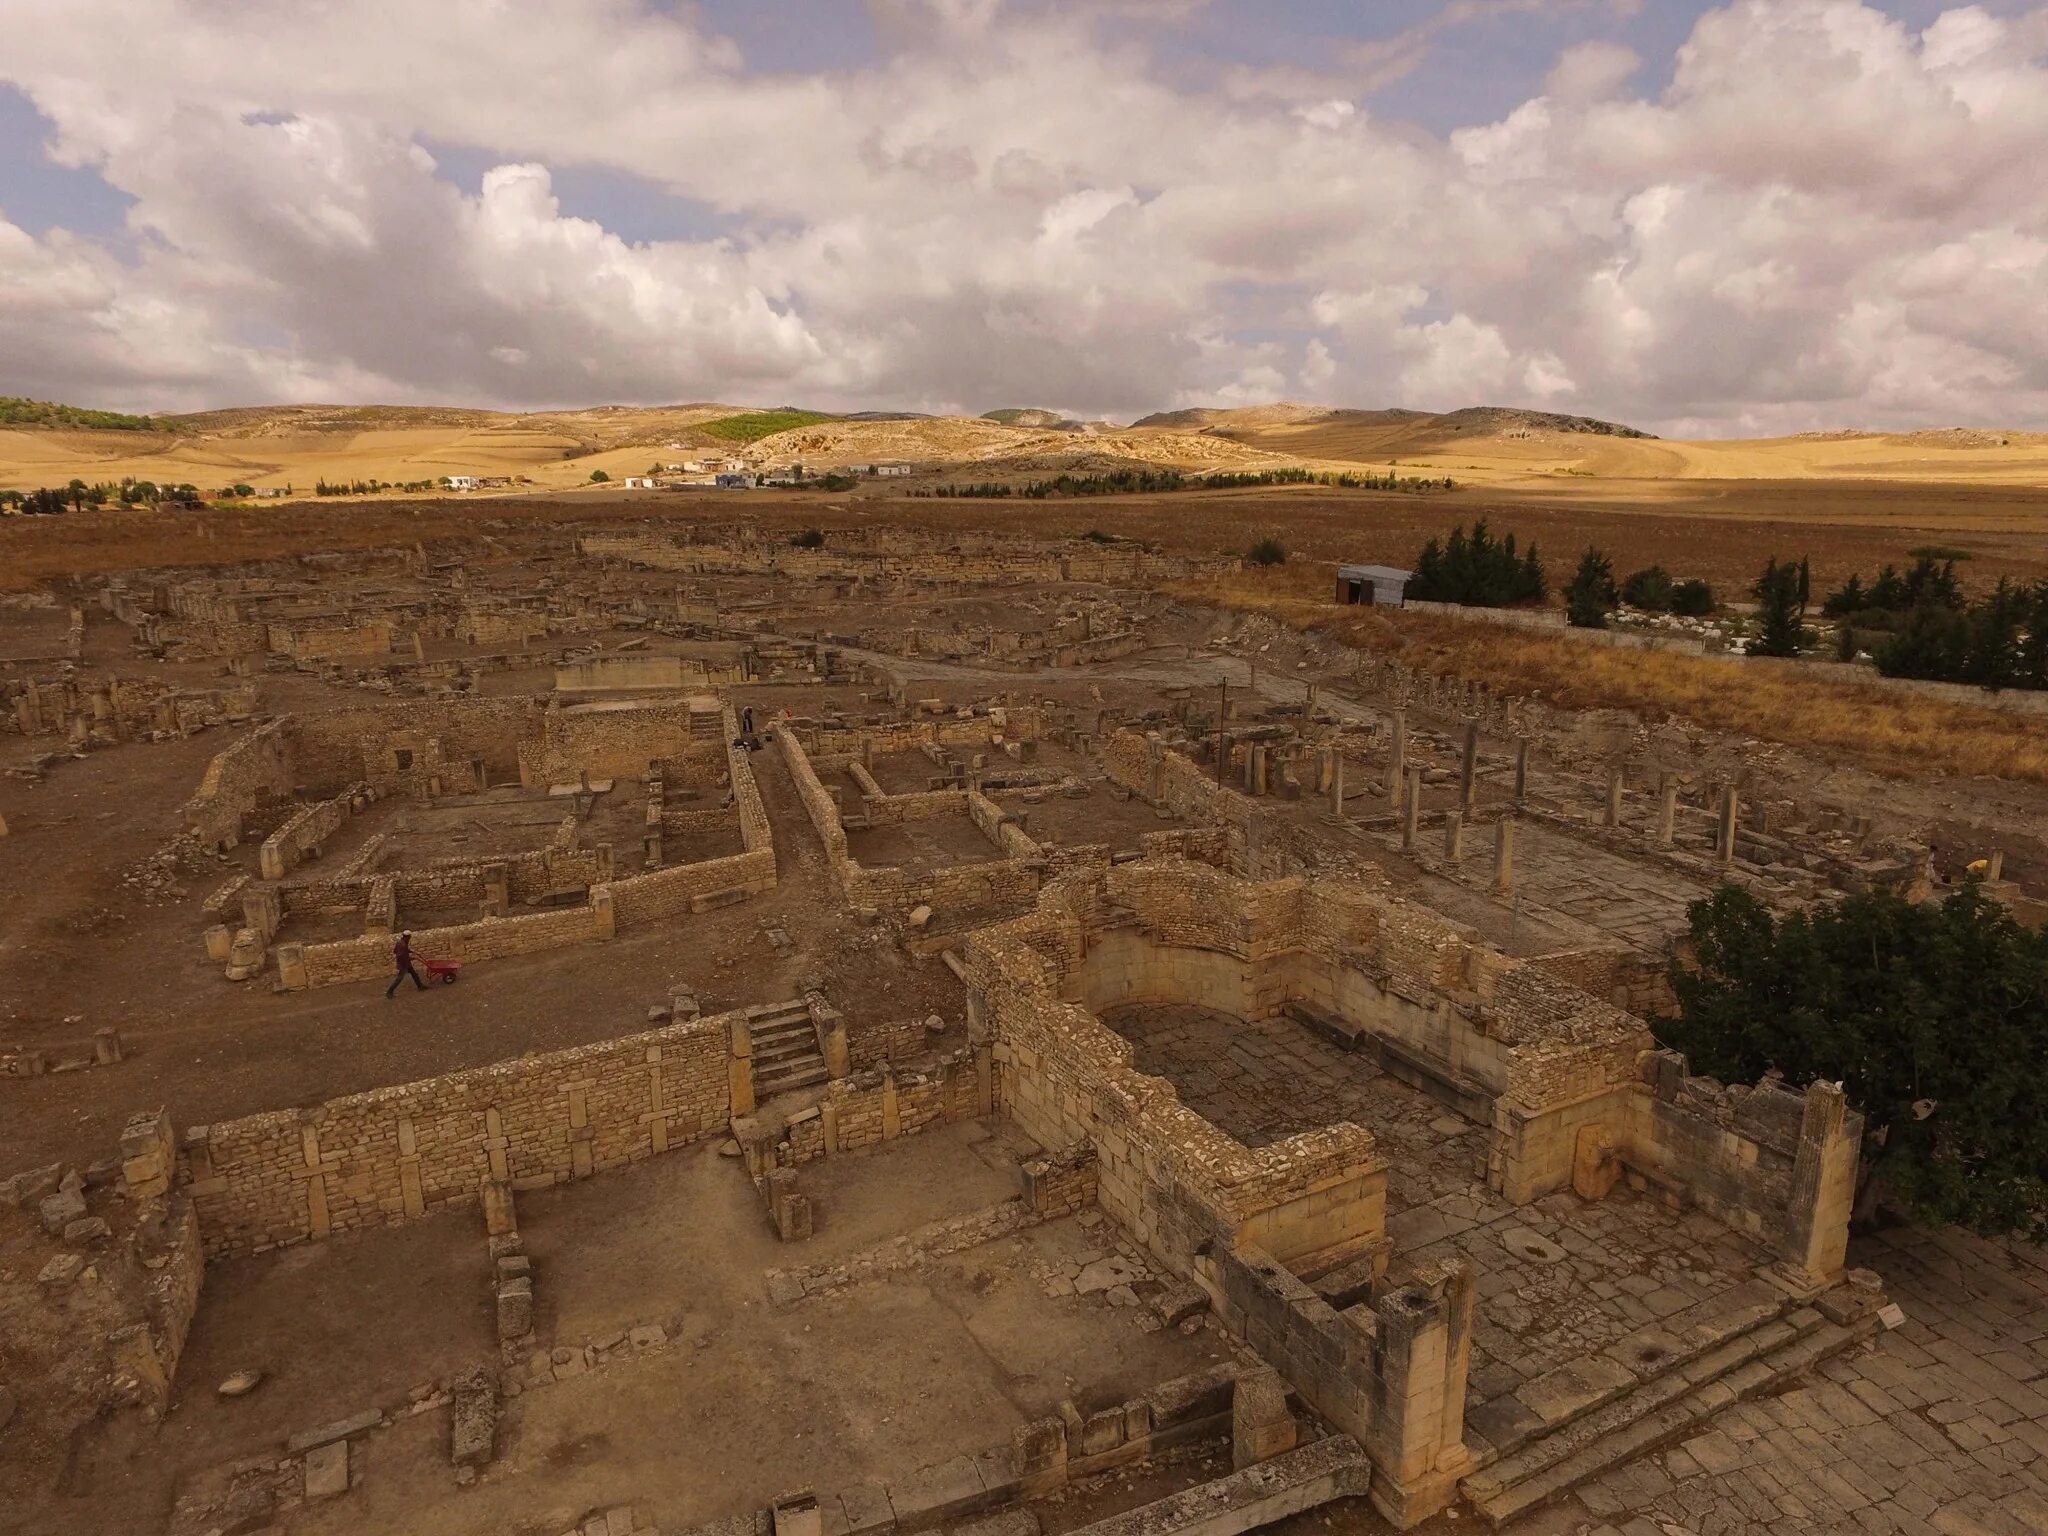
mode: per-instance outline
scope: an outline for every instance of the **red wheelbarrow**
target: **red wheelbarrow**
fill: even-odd
[[[455,960],[439,960],[427,959],[420,962],[428,978],[449,985],[454,985],[459,978],[462,962]]]

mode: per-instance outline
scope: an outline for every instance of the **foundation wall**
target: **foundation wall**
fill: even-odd
[[[594,889],[591,903],[567,909],[479,920],[471,923],[413,930],[412,947],[420,959],[453,960],[468,964],[520,954],[540,952],[613,937],[616,930],[613,904],[606,886]],[[287,991],[387,978],[394,974],[390,935],[369,935],[360,938],[308,945],[283,944],[278,950],[280,978]]]
[[[521,782],[533,788],[575,781],[581,772],[596,778],[645,779],[655,759],[681,759],[693,752],[714,761],[735,733],[724,732],[723,714],[691,708],[686,700],[637,704],[629,708],[550,711],[542,716],[539,733],[519,743],[517,758]]]
[[[196,792],[182,810],[186,830],[208,847],[239,844],[243,820],[260,805],[293,793],[293,755],[282,720],[262,726],[212,759]]]
[[[727,1037],[733,1015],[719,1015],[578,1048],[526,1057],[330,1101],[314,1108],[264,1114],[189,1130],[180,1160],[180,1183],[196,1207],[208,1257],[251,1252],[364,1227],[395,1223],[476,1201],[486,1181],[533,1189],[629,1164],[723,1129],[729,1119]]]

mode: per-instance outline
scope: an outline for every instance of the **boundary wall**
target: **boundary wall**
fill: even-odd
[[[728,1031],[742,1013],[711,1016],[589,1045],[524,1057],[338,1098],[308,1109],[287,1109],[188,1129],[178,1158],[178,1184],[195,1205],[208,1258],[249,1253],[477,1203],[486,1184],[535,1189],[626,1165],[723,1130],[729,1119]]]

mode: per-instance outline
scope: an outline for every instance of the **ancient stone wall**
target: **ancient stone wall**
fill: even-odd
[[[594,887],[589,903],[575,907],[513,916],[484,918],[474,922],[413,930],[412,945],[417,957],[458,961],[466,964],[609,939],[616,933],[615,911],[609,886]],[[387,978],[393,974],[392,938],[385,933],[345,940],[310,944],[281,944],[278,949],[279,980],[285,989],[292,990]]]
[[[425,700],[345,707],[289,716],[293,767],[297,783],[304,789],[329,795],[360,779],[383,791],[411,787],[442,776],[442,789],[451,793],[478,788],[471,764],[480,763],[492,782],[509,782],[517,776],[519,742],[538,733],[539,706],[529,699],[487,697]]]
[[[304,622],[272,621],[266,627],[266,647],[276,654],[304,659],[320,659],[389,654],[398,625],[390,615],[350,616],[339,620]]]
[[[272,721],[213,757],[196,792],[183,808],[182,817],[187,832],[209,847],[230,847],[239,843],[243,821],[260,805],[291,794],[293,786],[293,753],[285,721]]]
[[[302,806],[265,840],[259,851],[259,867],[265,879],[279,879],[327,841],[343,826],[360,801],[367,802],[370,792],[367,785],[359,784],[349,787],[336,797]]]
[[[679,699],[625,705],[595,704],[548,711],[541,717],[539,732],[519,743],[517,754],[521,782],[531,787],[576,781],[583,772],[594,778],[645,779],[651,763],[659,759],[682,760],[694,749],[708,760],[715,760],[735,732],[723,734],[723,713]]]
[[[486,1181],[532,1189],[627,1165],[721,1130],[729,1119],[727,1035],[733,1016],[718,1015],[581,1047],[525,1057],[329,1101],[312,1109],[279,1111],[188,1130],[179,1161],[179,1184],[195,1204],[208,1257],[253,1252],[367,1226],[395,1223],[476,1201]]]

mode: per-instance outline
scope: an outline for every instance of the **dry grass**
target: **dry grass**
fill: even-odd
[[[1876,771],[1894,775],[1934,773],[2048,783],[2048,735],[2039,718],[1909,695],[1875,683],[1831,680],[1745,662],[1642,650],[1434,615],[1334,608],[1323,595],[1323,573],[1298,567],[1266,578],[1256,575],[1175,587],[1175,596],[1237,612],[1262,614],[1297,631],[1317,631],[1357,647],[1395,653],[1417,670],[1480,681],[1510,694],[1537,694],[1566,709],[1619,708],[1653,719],[1673,715],[1713,729],[1849,757]]]

